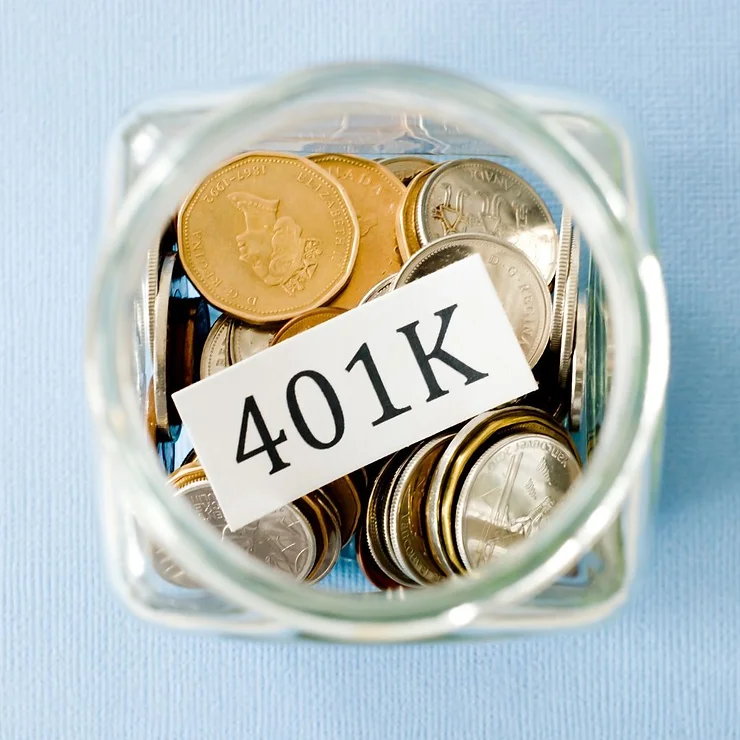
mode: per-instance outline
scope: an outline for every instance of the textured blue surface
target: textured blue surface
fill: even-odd
[[[737,243],[740,226],[740,6],[732,0],[579,1],[417,0],[242,2],[112,2],[0,0],[0,214],[3,227],[0,306],[5,328],[0,366],[2,474],[0,532],[0,739],[159,738],[651,738],[726,738],[740,734],[740,609],[737,465],[740,271]],[[664,486],[653,556],[641,590],[618,619],[587,633],[497,644],[366,648],[252,643],[170,633],[139,622],[116,603],[101,574],[94,487],[81,379],[82,324],[94,256],[103,145],[117,118],[136,101],[175,89],[201,88],[334,58],[390,58],[425,62],[480,76],[575,88],[621,106],[642,130],[653,182],[673,321],[673,366]]]

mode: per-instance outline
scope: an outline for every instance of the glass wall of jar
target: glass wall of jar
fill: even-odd
[[[658,479],[668,367],[668,318],[660,265],[652,239],[650,205],[636,147],[617,120],[594,105],[562,95],[508,88],[490,89],[452,75],[415,67],[380,64],[322,68],[228,92],[167,99],[137,108],[115,132],[109,163],[102,257],[90,309],[87,360],[89,397],[99,435],[95,454],[100,462],[105,538],[111,578],[133,611],[145,617],[174,626],[250,635],[315,636],[343,640],[372,641],[481,636],[547,630],[581,625],[603,618],[623,602],[632,584]],[[178,429],[168,407],[153,397],[155,379],[164,372],[154,341],[171,298],[184,299],[177,311],[191,310],[188,327],[211,327],[219,313],[211,306],[204,317],[198,293],[177,265],[177,232],[172,219],[194,188],[226,160],[256,150],[308,155],[342,153],[377,160],[415,156],[434,164],[481,158],[521,178],[543,204],[561,254],[570,216],[581,241],[581,264],[575,275],[580,303],[571,324],[578,372],[567,370],[567,432],[583,461],[583,473],[562,498],[499,559],[426,587],[378,590],[365,578],[349,548],[321,584],[300,583],[254,558],[197,514],[166,478],[188,461],[187,432]],[[576,383],[579,404],[570,407]]]

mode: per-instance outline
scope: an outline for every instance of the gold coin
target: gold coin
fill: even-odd
[[[322,489],[317,489],[306,497],[315,501],[322,511],[326,526],[327,547],[325,555],[321,560],[317,560],[314,571],[307,578],[308,582],[315,583],[323,579],[332,570],[338,559],[342,548],[339,513],[335,505],[326,495]]]
[[[381,164],[391,171],[405,186],[408,186],[415,176],[424,170],[435,164],[434,160],[428,159],[424,157],[413,155],[403,155],[379,160]]]
[[[342,546],[348,543],[358,526],[362,509],[361,499],[357,489],[349,476],[344,476],[322,487],[323,492],[337,509],[341,532]]]
[[[379,163],[359,157],[341,154],[315,154],[309,158],[324,168],[345,188],[358,219],[360,232],[359,252],[353,273],[345,289],[331,301],[332,305],[348,309],[356,307],[369,290],[382,280],[400,269],[402,262],[396,241],[394,226],[394,216],[405,193],[405,188],[393,174]]]
[[[187,275],[203,297],[216,307],[245,321],[260,324],[285,320],[327,302],[343,288],[352,273],[358,250],[359,229],[356,216],[341,185],[316,164],[295,155],[256,152],[234,159],[211,174],[183,204],[178,217],[178,240],[180,256]]]
[[[288,322],[278,330],[269,342],[269,347],[297,335],[345,312],[345,310],[337,307],[328,306],[314,309],[298,316]]]
[[[422,187],[429,177],[437,168],[440,164],[436,164],[423,170],[414,177],[409,184],[402,201],[398,209],[395,222],[396,236],[401,255],[404,261],[408,260],[413,254],[421,249],[421,243],[419,239],[415,221],[416,206]]]
[[[202,466],[199,462],[195,461],[181,466],[174,471],[168,478],[168,483],[176,489],[180,489],[185,487],[191,483],[201,480],[207,480],[207,476]]]
[[[330,555],[330,529],[331,525],[328,520],[327,508],[321,504],[316,496],[312,494],[307,495],[292,502],[308,522],[316,541],[316,553],[314,562],[305,580],[310,583],[322,576],[327,559]]]

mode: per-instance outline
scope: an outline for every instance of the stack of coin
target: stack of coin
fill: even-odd
[[[534,393],[472,419],[458,431],[434,436],[332,483],[235,532],[229,531],[194,451],[188,455],[170,478],[176,496],[184,496],[226,539],[299,580],[315,582],[331,571],[341,548],[354,538],[358,564],[377,588],[419,587],[471,571],[504,554],[511,545],[535,532],[580,473],[580,459],[567,429],[577,431],[583,423],[587,339],[585,303],[578,300],[580,237],[565,209],[559,232],[541,197],[521,176],[497,162],[480,158],[441,161],[410,155],[375,161],[350,154],[324,153],[307,157],[275,152],[251,152],[230,161],[208,176],[183,204],[177,218],[175,252],[170,229],[164,251],[149,259],[148,283],[158,287],[150,309],[154,374],[147,406],[153,440],[176,440],[180,422],[170,397],[177,390],[465,257],[480,254],[540,388]],[[195,584],[156,547],[153,561],[160,575],[181,586]],[[182,270],[195,290],[178,299],[175,285]],[[212,309],[223,312],[209,325]]]

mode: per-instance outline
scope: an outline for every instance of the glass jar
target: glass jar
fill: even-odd
[[[109,160],[102,257],[90,309],[86,369],[90,401],[97,429],[105,539],[111,578],[127,604],[140,616],[172,626],[246,635],[305,636],[354,641],[380,641],[518,634],[587,624],[606,617],[625,600],[633,581],[659,476],[669,353],[667,302],[651,224],[651,207],[635,145],[615,118],[587,102],[556,94],[504,87],[493,90],[443,72],[403,65],[373,64],[322,68],[229,92],[164,99],[135,109],[116,130]],[[141,411],[152,366],[150,313],[153,285],[145,277],[153,247],[189,192],[221,162],[251,148],[296,152],[342,151],[372,158],[414,153],[437,159],[482,155],[505,163],[533,182],[556,218],[561,207],[569,207],[592,253],[580,281],[589,301],[587,403],[580,443],[587,460],[582,477],[543,527],[505,558],[470,575],[417,591],[363,593],[354,563],[344,561],[323,588],[291,582],[220,538],[167,487],[164,467],[172,467],[173,449],[165,444],[154,455]],[[156,542],[204,587],[184,590],[165,583],[151,566],[151,542]]]

